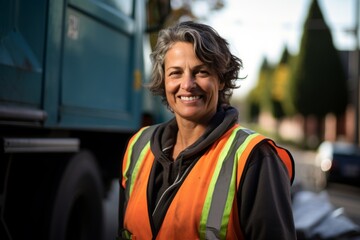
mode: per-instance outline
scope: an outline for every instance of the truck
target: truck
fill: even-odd
[[[169,1],[117,0],[2,0],[0,4],[0,134],[2,147],[0,151],[0,239],[60,239],[104,239],[104,211],[102,203],[108,193],[112,182],[120,177],[121,163],[128,139],[138,129],[145,124],[161,121],[166,118],[166,112],[161,106],[160,101],[145,94],[142,86],[146,79],[146,55],[148,47],[148,29],[155,29],[160,26],[169,9]],[[148,25],[147,9],[150,1],[160,14],[159,21],[152,20],[152,26]]]

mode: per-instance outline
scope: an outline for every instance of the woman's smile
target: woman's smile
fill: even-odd
[[[185,101],[189,101],[190,102],[195,101],[201,98],[199,97],[201,96],[181,96],[181,98],[180,96],[181,100]]]

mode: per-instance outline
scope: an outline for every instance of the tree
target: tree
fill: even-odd
[[[270,100],[272,104],[272,114],[278,121],[284,117],[291,114],[288,114],[287,107],[288,100],[287,98],[288,94],[289,74],[290,76],[289,65],[290,55],[286,47],[285,47],[280,60],[274,71],[271,81],[271,98]]]
[[[158,32],[161,28],[169,26],[182,19],[192,20],[196,20],[197,18],[193,13],[193,9],[194,3],[199,0],[172,0],[153,0],[148,0],[147,3],[147,27],[149,34],[151,46],[154,47],[157,40],[157,36]],[[210,11],[218,11],[224,7],[224,0],[204,0],[208,5]]]
[[[305,117],[314,116],[320,124],[327,113],[333,113],[338,116],[344,113],[348,101],[346,75],[342,65],[338,51],[334,47],[330,30],[325,22],[317,0],[313,0],[310,6],[309,12],[304,25],[304,29],[300,45],[300,51],[297,59],[292,82],[292,93],[294,105],[297,111]],[[323,129],[319,128],[318,137],[321,138],[322,130]],[[317,125],[322,127],[322,124]]]
[[[259,115],[261,111],[271,111],[271,102],[269,101],[271,98],[271,77],[273,73],[274,69],[268,62],[266,58],[264,58],[263,62],[260,69],[257,84],[253,90],[249,94],[247,98],[247,105],[249,106],[249,110],[248,115],[251,121],[257,120]]]

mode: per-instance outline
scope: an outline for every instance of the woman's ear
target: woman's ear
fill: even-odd
[[[225,86],[225,82],[220,82],[219,85],[219,91],[222,91],[223,90]]]

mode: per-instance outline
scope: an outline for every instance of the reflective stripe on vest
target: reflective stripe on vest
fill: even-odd
[[[125,198],[125,210],[129,199],[132,192],[135,180],[138,173],[139,167],[144,159],[145,153],[149,150],[150,146],[150,140],[151,136],[157,125],[153,125],[155,126],[145,127],[139,130],[137,134],[131,139],[128,145],[128,151],[125,157],[124,162],[125,166],[124,168],[123,181],[126,181]]]
[[[256,144],[257,143],[265,138],[260,135],[242,127],[238,127],[233,131],[219,157],[216,168],[209,187],[204,205],[200,223],[200,239],[225,239],[230,215],[232,208],[235,195],[237,191],[238,182],[236,178],[237,172],[239,165],[239,161],[244,151],[252,140],[257,138]],[[242,164],[240,174],[242,174],[242,170],[244,169],[247,157],[240,164]]]
[[[216,164],[213,174],[209,178],[210,183],[205,191],[207,191],[202,205],[203,205],[198,224],[199,228],[197,233],[193,232],[194,237],[199,234],[200,239],[224,239],[234,237],[241,237],[241,233],[238,224],[235,224],[231,216],[235,214],[237,219],[237,212],[234,214],[234,200],[239,187],[242,175],[244,169],[248,158],[253,148],[261,141],[266,140],[273,145],[287,167],[290,179],[293,179],[293,164],[291,156],[283,149],[278,148],[272,141],[259,134],[239,126],[240,125],[236,125],[226,133],[227,137],[218,157],[218,159],[214,159],[212,163]],[[132,192],[132,187],[139,173],[138,170],[143,162],[145,157],[150,150],[150,141],[154,128],[152,127],[143,130],[131,139],[124,161],[128,161],[125,166],[124,177],[126,177],[126,201],[128,201]],[[216,148],[216,144],[212,144],[211,149]],[[175,218],[167,218],[163,218],[171,221]],[[164,221],[164,225],[173,224]],[[184,188],[187,183],[186,178],[184,183]],[[177,201],[183,198],[177,196]],[[159,236],[162,231],[163,225],[159,232]],[[144,176],[149,176],[146,171]]]

